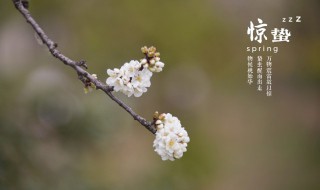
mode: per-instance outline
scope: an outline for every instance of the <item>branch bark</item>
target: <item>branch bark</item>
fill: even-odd
[[[136,120],[148,130],[155,135],[156,131],[154,127],[154,122],[147,121],[147,120],[133,111],[132,108],[127,105],[119,99],[112,94],[113,88],[103,83],[99,80],[94,77],[88,72],[84,69],[87,69],[87,66],[83,60],[78,62],[71,59],[60,52],[57,48],[57,44],[48,37],[44,31],[35,20],[31,15],[26,5],[28,5],[28,1],[24,0],[12,0],[16,8],[23,16],[40,38],[44,44],[48,47],[48,49],[53,56],[58,59],[66,65],[72,68],[77,72],[79,80],[84,81],[81,79],[86,79],[95,85],[97,89],[102,90],[106,94],[121,107],[126,111]]]

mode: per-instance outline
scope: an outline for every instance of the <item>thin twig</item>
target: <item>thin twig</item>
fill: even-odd
[[[81,79],[85,78],[95,85],[97,90],[99,89],[106,93],[111,99],[128,112],[131,116],[152,133],[155,134],[156,130],[153,126],[154,123],[147,120],[136,113],[127,105],[119,99],[112,94],[113,87],[106,85],[99,80],[94,77],[88,72],[86,71],[87,67],[85,61],[81,61],[77,62],[69,58],[60,52],[57,48],[57,44],[50,39],[39,25],[33,18],[25,5],[27,1],[25,0],[22,3],[22,0],[12,0],[17,10],[23,15],[26,20],[32,27],[42,41],[48,48],[50,52],[54,57],[58,59],[66,65],[71,67],[78,73],[79,79],[83,82]]]

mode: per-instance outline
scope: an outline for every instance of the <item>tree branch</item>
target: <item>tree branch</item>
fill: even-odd
[[[147,120],[136,113],[127,105],[119,99],[112,94],[113,87],[106,85],[86,71],[87,67],[85,61],[81,61],[77,62],[69,58],[60,52],[57,48],[57,44],[50,39],[39,25],[33,18],[27,8],[28,1],[24,0],[12,0],[17,10],[23,15],[27,22],[31,25],[33,29],[38,35],[42,41],[48,48],[50,52],[54,57],[58,59],[66,65],[71,67],[77,72],[79,79],[83,82],[83,78],[87,79],[87,80],[95,85],[97,90],[99,89],[106,93],[109,97],[125,110],[136,120],[148,130],[155,135],[156,130],[154,127],[154,122],[147,121]]]

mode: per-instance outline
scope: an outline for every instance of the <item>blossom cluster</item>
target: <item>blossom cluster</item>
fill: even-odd
[[[186,130],[182,127],[180,122],[178,118],[173,116],[169,113],[165,114],[161,114],[158,118],[155,123],[157,129],[156,136],[156,137],[153,143],[154,150],[161,156],[162,160],[169,160],[173,161],[182,157],[183,153],[187,151],[187,144],[190,140],[190,139]]]
[[[145,46],[141,48],[142,53],[144,53],[145,57],[144,59],[141,59],[141,62],[146,69],[147,67],[150,71],[155,72],[161,72],[164,66],[164,63],[162,62],[160,62],[160,53],[158,52],[156,52],[156,48],[152,46],[153,47],[148,48]]]
[[[106,79],[106,84],[112,87],[114,91],[123,93],[129,97],[133,95],[136,97],[140,97],[143,93],[147,92],[147,88],[151,86],[151,78],[154,73],[163,71],[164,63],[160,61],[160,53],[156,51],[156,47],[147,47],[145,46],[140,49],[145,56],[140,61],[132,60],[126,63],[118,69],[118,68],[113,69],[108,69],[106,73],[110,76]],[[169,160],[173,161],[182,157],[183,153],[187,151],[187,143],[189,143],[190,139],[186,130],[181,125],[180,120],[169,113],[165,114],[159,114],[157,111],[154,116],[154,125],[156,128],[155,139],[153,143],[154,150],[161,156],[162,160]]]
[[[110,69],[107,70],[107,73],[109,76],[106,81],[107,85],[114,87],[114,91],[123,93],[129,97],[133,95],[136,97],[140,97],[143,93],[147,91],[147,88],[151,86],[151,79],[153,72],[161,72],[164,66],[164,62],[160,62],[160,53],[156,52],[156,48],[152,47],[148,48],[146,46],[141,48],[141,50],[146,57],[139,61],[135,60],[131,60],[129,63],[125,63],[120,69],[116,68],[112,70]]]

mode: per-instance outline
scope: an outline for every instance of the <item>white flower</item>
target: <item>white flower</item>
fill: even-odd
[[[190,140],[188,134],[184,128],[182,127],[180,122],[178,118],[173,116],[169,113],[166,113],[164,119],[162,120],[157,120],[156,123],[157,128],[156,137],[153,143],[153,147],[154,147],[156,152],[161,156],[162,160],[169,160],[173,161],[182,157],[183,153],[187,151],[187,144]]]
[[[133,95],[136,97],[142,96],[141,95],[148,90],[146,88],[151,86],[151,82],[150,81],[152,74],[149,70],[143,67],[139,61],[137,61],[133,60],[128,63],[126,63],[119,69],[115,68],[114,70],[108,69],[106,73],[110,76],[106,81],[107,84],[114,87],[114,91],[118,92],[119,91],[125,94],[129,97]]]

